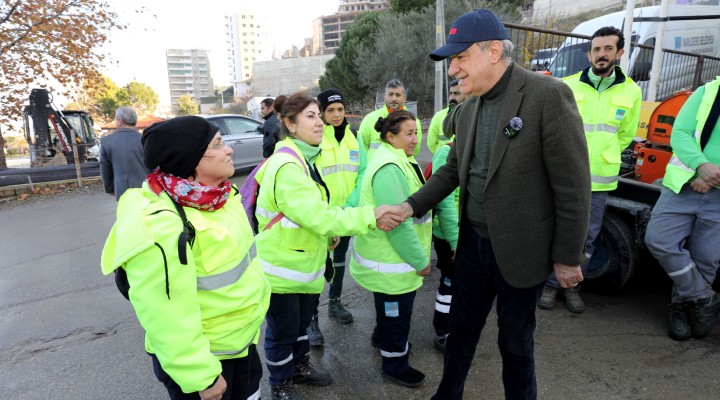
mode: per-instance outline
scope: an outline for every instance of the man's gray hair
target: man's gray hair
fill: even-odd
[[[135,126],[137,122],[137,114],[135,110],[131,107],[126,106],[122,106],[117,109],[115,115],[115,120],[120,120],[125,124],[131,126]]]
[[[501,42],[503,49],[502,55],[502,59],[506,60],[510,60],[512,56],[512,53],[514,49],[514,45],[509,39],[499,40]],[[492,41],[491,39],[487,41],[479,42],[476,43],[480,49],[484,51],[488,49]]]
[[[398,79],[392,79],[388,81],[385,87],[386,90],[392,88],[405,88],[405,85]]]

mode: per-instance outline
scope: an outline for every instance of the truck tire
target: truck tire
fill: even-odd
[[[602,291],[617,291],[627,283],[633,275],[638,261],[638,249],[634,246],[632,230],[624,220],[616,214],[608,211],[604,217],[601,230],[595,242],[595,251],[588,267],[583,285]]]

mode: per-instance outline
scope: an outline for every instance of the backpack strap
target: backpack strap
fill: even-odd
[[[305,160],[293,150],[289,147],[285,146],[287,147],[282,147],[277,151],[287,154],[293,155],[300,163],[302,165],[306,175],[310,175]]]
[[[303,158],[300,157],[295,151],[288,147],[282,147],[276,151],[292,155],[298,160],[303,167],[304,171],[305,171],[306,175],[310,176],[310,173]],[[264,227],[263,232],[269,229],[278,222],[284,217],[284,213],[279,213]]]
[[[193,246],[195,237],[195,228],[187,219],[183,207],[170,196],[168,196],[174,205],[183,223],[183,229],[178,238],[178,255],[182,265],[187,265],[187,245],[189,242],[191,247]]]

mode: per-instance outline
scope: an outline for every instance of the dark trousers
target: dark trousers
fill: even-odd
[[[373,335],[380,347],[382,359],[382,371],[391,375],[400,375],[408,369],[409,346],[408,339],[415,296],[416,291],[403,294],[395,295],[373,292],[376,314],[376,327]]]
[[[332,265],[334,272],[334,276],[330,282],[329,295],[329,299],[338,299],[341,295],[343,282],[345,271],[346,254],[348,250],[350,239],[350,237],[341,237],[338,246],[333,250]]]
[[[294,373],[294,367],[308,357],[309,347],[308,337],[306,331],[317,306],[319,294],[282,294],[272,293],[270,301],[270,305],[266,317],[267,324],[264,347],[266,356],[266,362],[269,373],[269,382],[271,386],[276,386],[287,380],[291,379]]]
[[[245,400],[250,398],[254,395],[259,396],[260,390],[259,385],[262,375],[262,367],[259,356],[255,345],[251,345],[248,350],[248,356],[240,358],[221,360],[222,370],[222,375],[227,384],[227,389],[221,400]],[[171,400],[196,400],[201,398],[197,392],[187,394],[182,392],[180,387],[162,368],[156,356],[150,353],[152,360],[154,372],[158,380],[164,384],[167,390]]]
[[[452,284],[455,274],[455,266],[452,259],[453,253],[449,242],[443,239],[433,236],[433,243],[437,257],[437,262],[436,266],[440,269],[441,275],[438,289],[436,294],[435,309],[433,320],[433,324],[435,331],[438,336],[446,335],[449,331],[449,315],[452,298]]]
[[[466,380],[482,330],[495,299],[497,296],[498,334],[498,344],[503,362],[502,375],[506,399],[520,400],[537,399],[537,389],[534,358],[534,332],[536,324],[535,311],[537,301],[541,295],[544,282],[532,287],[523,289],[513,287],[504,280],[499,270],[490,241],[479,236],[471,227],[461,232],[456,257],[452,307],[450,311],[450,331],[446,344],[443,377],[433,400],[462,399]]]

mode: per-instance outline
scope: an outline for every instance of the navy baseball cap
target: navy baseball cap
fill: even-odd
[[[477,42],[492,40],[504,40],[509,39],[509,33],[497,15],[486,9],[477,9],[461,16],[457,19],[451,28],[448,35],[447,44],[437,49],[430,54],[430,58],[435,61],[440,61],[463,51],[473,44]]]

